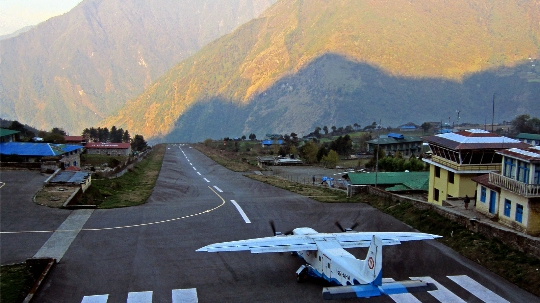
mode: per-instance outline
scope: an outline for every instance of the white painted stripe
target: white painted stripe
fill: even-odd
[[[205,181],[209,183],[210,182],[207,178],[203,178]]]
[[[128,294],[127,303],[152,303],[152,298],[153,292],[151,291],[147,291],[143,292],[129,292]]]
[[[201,173],[199,172],[196,173],[199,175],[201,175]]]
[[[192,166],[193,165],[190,161],[190,165]],[[189,163],[189,160],[188,161]]]
[[[460,275],[458,276],[446,276],[450,279],[468,291],[481,300],[485,302],[504,303],[508,303],[510,302],[499,296],[476,281],[469,277],[465,275]]]
[[[198,170],[194,167],[193,168],[194,170]]]
[[[80,302],[83,303],[106,303],[108,299],[109,294],[104,294],[106,295],[98,295],[88,296],[84,296],[82,301]]]
[[[34,256],[34,258],[54,258],[59,262],[86,222],[93,212],[93,209],[83,209],[79,210],[74,210],[51,236]]]
[[[449,290],[436,281],[430,277],[410,277],[410,279],[415,280],[421,280],[426,282],[435,284],[437,288],[437,290],[432,291],[428,291],[431,295],[441,302],[450,303],[465,303],[465,301],[460,298]]]
[[[219,187],[215,186],[213,186],[218,192],[222,193],[223,192]]]
[[[238,203],[234,200],[230,200],[235,206],[242,217],[246,223],[251,223],[251,222],[243,210]]]
[[[393,294],[388,296],[393,300],[398,303],[421,303],[421,301],[419,300],[410,293],[405,293],[401,294]],[[394,282],[395,280],[391,278],[383,278],[383,283],[386,282]]]
[[[172,303],[198,303],[198,300],[196,288],[191,288],[189,289],[176,289],[172,290]]]

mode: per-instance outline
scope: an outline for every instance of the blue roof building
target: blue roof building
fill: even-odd
[[[74,166],[80,166],[80,155],[85,147],[78,145],[69,145],[63,144],[43,143],[21,142],[5,142],[0,144],[0,154],[5,156],[14,155],[24,157],[26,162],[37,162],[44,157],[59,157],[61,162],[65,167]]]

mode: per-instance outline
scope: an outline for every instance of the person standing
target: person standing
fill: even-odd
[[[312,176],[313,186],[315,183],[315,175]]]
[[[468,206],[470,202],[470,199],[467,194],[464,199],[464,203],[465,209],[468,209]]]

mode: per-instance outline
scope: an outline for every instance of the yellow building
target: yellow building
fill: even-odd
[[[513,148],[500,151],[496,153],[502,156],[502,170],[489,173],[487,183],[480,180],[477,187],[478,195],[477,210],[493,217],[495,215],[500,223],[502,223],[516,230],[535,236],[540,235],[540,146],[531,146],[524,148]]]
[[[428,201],[442,206],[443,200],[453,197],[474,197],[476,192],[476,182],[470,179],[477,176],[501,169],[502,156],[496,152],[501,149],[516,148],[525,148],[529,145],[519,141],[482,130],[473,129],[452,133],[446,133],[428,137],[424,139],[430,146],[432,153],[432,158],[422,160],[430,166]]]

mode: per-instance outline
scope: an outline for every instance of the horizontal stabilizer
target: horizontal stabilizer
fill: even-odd
[[[380,286],[376,286],[371,284],[361,285],[327,287],[323,288],[323,299],[328,300],[346,299],[355,298],[366,298],[384,295],[388,295],[429,291],[438,289],[434,284],[421,281],[402,281],[398,282],[394,282],[384,283]]]

